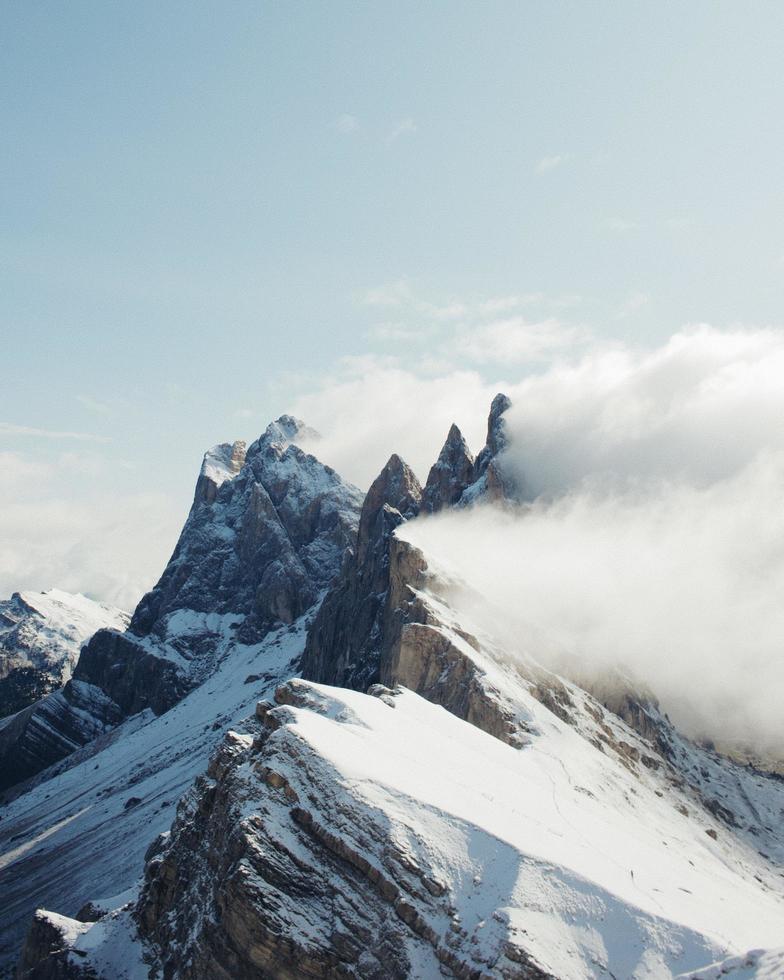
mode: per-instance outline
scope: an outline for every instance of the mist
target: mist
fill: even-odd
[[[418,519],[397,532],[431,556],[432,560],[492,602],[492,608],[478,603],[468,612],[521,654],[589,676],[617,666],[652,689],[675,722],[689,734],[749,745],[761,753],[784,753],[781,698],[784,687],[784,457],[784,341],[779,331],[719,331],[701,327],[675,336],[658,350],[635,354],[627,350],[598,351],[577,365],[557,367],[520,385],[507,423],[511,441],[502,463],[533,501],[505,510],[487,506]]]

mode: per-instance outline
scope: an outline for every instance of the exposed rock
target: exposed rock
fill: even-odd
[[[383,619],[389,580],[389,545],[395,528],[418,513],[422,491],[414,473],[397,455],[393,455],[370,488],[363,503],[354,551],[347,555],[338,580],[324,600],[309,633],[301,668],[304,678],[364,690],[377,679],[383,639]]]
[[[293,682],[276,692],[277,707],[268,705],[263,716],[280,716],[255,741],[230,735],[191,794],[182,802],[167,848],[147,865],[144,887],[135,914],[138,927],[164,974],[184,980],[257,980],[261,978],[366,978],[370,980],[440,974],[475,980],[484,977],[550,978],[514,941],[492,967],[467,930],[461,935],[451,930],[454,897],[436,871],[420,864],[388,834],[384,812],[366,806],[342,790],[339,776],[309,743],[296,735],[291,705],[331,717],[346,717],[351,711],[309,685]]]
[[[239,440],[232,443],[223,443],[212,448],[205,455],[194,493],[194,504],[202,502],[209,505],[215,501],[219,487],[225,482],[231,479],[239,473],[245,461],[246,453],[246,445],[244,441]]]
[[[430,470],[422,498],[422,513],[432,513],[456,504],[466,489],[474,481],[475,465],[474,459],[458,427],[453,424],[450,429],[447,438],[436,462]]]
[[[0,718],[17,712],[64,685],[70,677],[81,647],[101,627],[126,628],[129,618],[126,613],[114,607],[56,589],[41,593],[14,593],[10,600],[0,601]]]
[[[511,406],[511,401],[506,394],[498,393],[492,401],[488,421],[486,443],[476,458],[472,482],[460,498],[460,505],[473,504],[479,500],[497,503],[518,498],[522,491],[504,465],[503,454],[508,445],[508,435],[505,414]]]
[[[206,613],[242,615],[243,639],[259,638],[274,625],[291,622],[304,612],[338,572],[342,554],[352,541],[363,495],[294,443],[297,438],[313,438],[313,432],[292,416],[281,416],[244,454],[242,444],[218,446],[205,457],[194,503],[170,562],[155,588],[142,599],[133,616],[130,630],[141,636],[167,637],[167,617],[181,608]],[[214,464],[223,459],[223,467]]]
[[[17,973],[18,980],[75,980],[80,977],[87,980],[96,976],[90,969],[84,970],[70,961],[69,950],[79,934],[87,930],[90,925],[44,910],[38,910],[35,914],[24,945]]]
[[[18,713],[0,721],[0,793],[40,772],[118,724],[124,716],[120,708],[98,688],[78,680],[71,680],[65,687]]]

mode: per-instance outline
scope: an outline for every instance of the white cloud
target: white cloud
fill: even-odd
[[[106,404],[97,400],[86,394],[78,394],[75,399],[85,408],[93,413],[105,416],[110,414],[110,407]]]
[[[356,132],[360,126],[359,120],[353,114],[344,113],[336,119],[335,126],[339,133],[346,135]]]
[[[475,372],[447,369],[446,373],[430,376],[402,367],[393,359],[360,358],[345,362],[337,373],[321,379],[321,383],[295,401],[292,411],[320,431],[323,437],[312,451],[357,485],[365,489],[378,474],[392,452],[398,452],[414,469],[420,479],[424,480],[442,445],[452,422],[457,422],[477,449],[484,441],[486,418],[490,401],[496,391]]]
[[[623,319],[640,310],[650,302],[650,295],[644,292],[633,292],[621,306],[616,314],[616,319]]]
[[[615,233],[624,234],[636,230],[640,227],[637,221],[618,216],[605,219],[603,223],[604,228]]]
[[[566,153],[560,153],[542,157],[537,163],[534,170],[538,174],[543,174],[551,171],[559,167],[570,159],[570,154]]]
[[[409,535],[496,603],[495,621],[483,620],[486,628],[499,629],[498,608],[507,610],[504,630],[519,641],[519,650],[568,664],[573,671],[591,674],[619,664],[649,685],[684,728],[716,738],[746,739],[759,748],[784,748],[779,694],[783,687],[784,587],[784,392],[784,332],[776,330],[719,330],[700,325],[680,332],[656,349],[645,351],[623,347],[594,351],[571,365],[559,364],[510,388],[514,405],[507,415],[512,444],[506,462],[537,501],[519,514],[461,513],[410,528]]]
[[[536,322],[528,322],[521,315],[487,322],[473,328],[467,328],[457,340],[459,354],[478,364],[493,362],[505,364],[519,364],[548,358],[567,349],[574,349],[585,342],[587,335],[577,328],[566,326],[554,318]]]
[[[105,443],[110,441],[109,437],[88,433],[45,429],[34,427],[4,422],[0,422],[0,435],[36,438],[99,442]]]
[[[414,133],[417,129],[416,123],[412,117],[404,117],[395,124],[390,131],[387,137],[387,142],[390,143],[395,141],[405,135]]]

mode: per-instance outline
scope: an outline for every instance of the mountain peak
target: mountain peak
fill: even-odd
[[[506,421],[502,418],[512,405],[511,399],[505,393],[498,393],[492,401],[488,419],[487,438],[486,443],[494,455],[498,454],[506,445],[507,441],[506,428]]]
[[[422,511],[432,513],[455,504],[472,481],[474,469],[474,459],[458,426],[453,422],[438,458],[429,473],[422,499]]]
[[[257,441],[252,444],[248,451],[248,455],[254,455],[263,449],[272,446],[284,451],[291,445],[320,438],[320,434],[301,420],[289,414],[285,414],[269,424],[264,432]]]

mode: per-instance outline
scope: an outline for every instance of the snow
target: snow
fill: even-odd
[[[0,659],[7,658],[11,667],[29,665],[54,673],[63,684],[69,679],[81,647],[94,633],[103,628],[125,629],[129,621],[128,614],[112,606],[90,599],[82,594],[71,594],[58,589],[52,589],[45,592],[18,592],[9,600],[0,603]]]
[[[307,618],[267,635],[262,643],[249,646],[238,644],[224,647],[217,671],[171,710],[156,718],[150,711],[134,717],[49,770],[47,779],[1,809],[0,835],[0,977],[5,963],[14,962],[36,907],[45,906],[73,916],[84,903],[134,887],[143,871],[143,854],[152,840],[171,825],[178,799],[188,789],[229,727],[240,727],[259,699],[268,695],[283,678],[290,677],[303,648]],[[125,805],[132,796],[142,802],[126,810]]]
[[[751,950],[747,954],[735,957],[688,974],[688,980],[721,980],[726,977],[730,980],[780,980],[784,975],[784,947],[774,950]]]
[[[540,734],[522,751],[506,745],[407,691],[397,696],[395,709],[359,693],[320,688],[331,709],[324,714],[294,708],[296,735],[338,773],[353,806],[360,804],[382,814],[391,825],[389,833],[449,888],[463,925],[489,956],[507,931],[527,936],[525,946],[545,968],[564,980],[599,975],[590,964],[624,978],[669,977],[753,945],[775,945],[784,939],[784,901],[781,894],[742,871],[760,864],[758,856],[732,843],[740,861],[705,835],[704,830],[613,760],[531,699],[530,712],[541,717]]]
[[[234,445],[229,443],[215,445],[205,453],[201,469],[201,475],[212,481],[218,487],[235,477],[238,471],[232,461],[232,455],[234,451]]]

